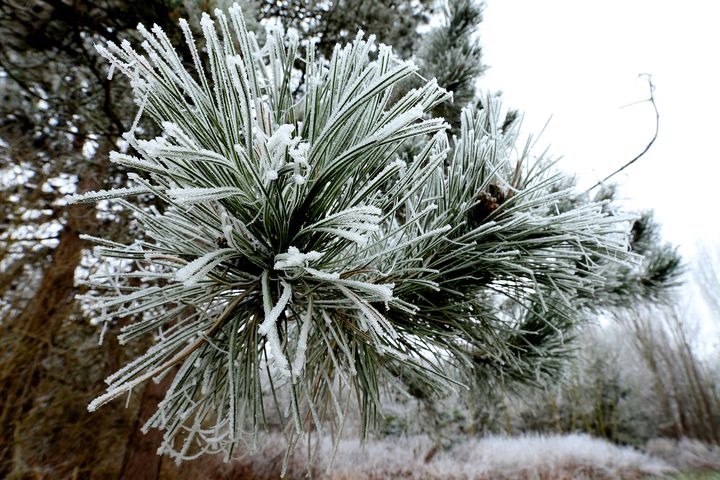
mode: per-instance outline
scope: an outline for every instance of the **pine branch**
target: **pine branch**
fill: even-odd
[[[130,170],[128,187],[75,196],[75,202],[110,198],[133,213],[142,237],[128,246],[94,237],[95,253],[106,258],[107,272],[92,277],[81,300],[101,324],[133,317],[118,338],[122,344],[144,335],[154,335],[154,346],[107,379],[108,391],[90,404],[91,410],[174,366],[180,366],[157,412],[144,427],[164,430],[162,451],[181,461],[203,453],[231,452],[238,443],[254,436],[271,410],[281,420],[290,449],[305,430],[324,428],[322,417],[335,428],[343,426],[343,404],[353,395],[359,400],[365,428],[371,427],[379,409],[380,387],[400,374],[412,377],[426,399],[457,387],[455,369],[469,379],[481,358],[484,373],[525,380],[552,372],[555,358],[565,350],[563,332],[575,323],[574,310],[606,282],[594,269],[635,266],[640,259],[628,252],[627,237],[620,233],[626,217],[608,216],[599,202],[561,208],[573,193],[560,185],[565,181],[524,150],[517,155],[518,122],[504,123],[496,98],[483,98],[481,111],[470,107],[460,111],[458,139],[449,142],[445,120],[429,115],[450,96],[434,80],[395,97],[396,88],[416,73],[417,67],[360,36],[344,47],[336,47],[327,67],[316,61],[312,48],[306,53],[306,85],[298,99],[293,94],[294,65],[298,58],[298,39],[272,34],[261,48],[237,6],[200,19],[207,58],[203,60],[186,22],[181,20],[192,62],[183,62],[162,29],[139,27],[145,53],[140,55],[127,42],[97,46],[113,67],[130,78],[139,112],[126,138],[136,155],[112,152],[109,160]],[[138,120],[144,116],[161,128],[162,136],[148,140],[136,138]],[[160,208],[145,208],[128,201],[135,195],[154,195]],[[526,321],[510,322],[498,304],[513,303]],[[429,352],[448,359],[440,364]]]

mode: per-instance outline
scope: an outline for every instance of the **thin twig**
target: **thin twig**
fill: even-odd
[[[649,74],[643,74],[639,75],[647,77],[650,93],[650,97],[643,101],[634,103],[639,103],[650,102],[655,112],[655,131],[651,140],[639,154],[619,168],[591,187],[584,193],[588,193],[625,169],[634,163],[647,153],[658,137],[660,115],[654,97],[654,91],[655,87]]]

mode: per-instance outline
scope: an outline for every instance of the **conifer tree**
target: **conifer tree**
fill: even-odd
[[[314,0],[280,0],[272,2],[258,2],[256,9],[259,17],[279,23],[287,30],[294,30],[299,34],[301,46],[311,42],[316,44],[316,54],[329,59],[336,44],[351,41],[359,29],[376,34],[378,42],[392,45],[396,53],[403,57],[409,57],[417,48],[417,27],[428,24],[435,4],[434,0],[344,0],[331,2]]]
[[[421,75],[425,78],[435,78],[440,86],[453,94],[452,102],[445,102],[438,106],[433,114],[444,117],[455,129],[460,125],[460,113],[463,107],[476,101],[476,83],[487,67],[482,60],[482,49],[476,32],[482,20],[483,4],[470,0],[451,0],[444,6],[442,23],[431,31],[419,44],[416,55]]]
[[[5,97],[2,107],[2,138],[10,141],[2,159],[31,166],[38,175],[20,192],[2,190],[2,199],[21,197],[3,204],[3,225],[8,233],[0,241],[8,268],[0,278],[3,347],[6,352],[30,351],[33,362],[13,361],[15,353],[6,355],[3,370],[11,381],[3,381],[3,436],[0,440],[0,475],[8,472],[10,461],[25,463],[25,458],[14,457],[12,439],[27,434],[20,419],[34,418],[48,423],[42,412],[29,412],[40,380],[51,378],[37,365],[55,362],[59,352],[52,347],[60,336],[65,343],[87,343],[90,331],[81,321],[86,313],[72,303],[73,281],[85,242],[77,238],[78,230],[101,231],[104,238],[120,243],[137,232],[124,224],[127,215],[99,221],[88,204],[63,211],[56,204],[57,192],[38,192],[44,179],[55,177],[89,179],[80,185],[109,188],[125,185],[127,171],[121,161],[112,165],[82,157],[84,142],[99,139],[98,160],[132,121],[127,85],[118,74],[111,81],[91,49],[92,43],[127,38],[134,42],[143,35],[130,31],[138,21],[161,23],[170,35],[169,43],[184,52],[183,64],[190,67],[194,62],[180,40],[183,33],[167,28],[182,9],[177,1],[152,0],[137,8],[112,0],[95,1],[89,9],[82,3],[0,1],[2,34],[0,86]],[[330,60],[335,42],[350,41],[358,28],[377,34],[403,58],[414,57],[419,71],[394,84],[387,105],[394,105],[412,85],[422,90],[431,77],[455,98],[436,103],[429,114],[444,118],[456,134],[473,131],[478,111],[464,130],[460,129],[462,107],[472,102],[479,111],[486,105],[498,107],[496,101],[475,98],[475,76],[482,73],[481,50],[473,32],[481,18],[482,6],[465,0],[450,0],[444,23],[420,39],[414,31],[428,19],[429,2],[381,2],[359,18],[332,1],[327,11],[318,12],[313,2],[285,2],[294,8],[273,10],[281,2],[259,4],[260,16],[278,18],[301,36],[293,67],[304,71],[304,46],[317,36],[316,59]],[[558,370],[571,328],[584,316],[575,311],[571,320],[542,305],[495,313],[505,319],[507,315],[527,316],[529,311],[541,312],[531,322],[512,320],[517,328],[493,332],[491,345],[505,343],[505,351],[477,348],[463,352],[465,374],[485,385],[502,379],[533,380]],[[676,278],[677,256],[670,247],[661,247],[656,236],[646,245],[655,253],[640,265],[620,267],[610,261],[603,270],[610,280],[576,297],[584,297],[582,311],[623,306],[631,299],[661,298]],[[33,239],[11,244],[25,211],[51,212],[50,220],[63,218],[59,248],[52,249]],[[511,203],[509,183],[492,182],[476,197],[471,216],[476,224],[491,222]],[[417,372],[400,361],[387,360],[383,367],[386,377],[406,384],[406,389],[421,398],[429,394],[424,362]],[[510,143],[518,128],[512,115],[502,119],[497,112],[485,112],[485,122],[494,125],[489,131]],[[415,134],[397,146],[398,157],[411,166],[413,157],[422,155],[428,139]],[[27,330],[26,318],[50,319],[39,313],[46,307],[53,312],[52,322],[31,324],[50,340],[39,345],[33,336],[18,337],[14,332]],[[585,197],[562,192],[555,204],[562,212],[592,203]],[[129,213],[154,205],[165,214],[162,197],[143,194]],[[139,119],[145,136],[162,133],[162,125]],[[191,18],[190,28],[200,44],[204,43],[200,22]],[[384,217],[407,221],[404,206]],[[653,229],[634,229],[631,246],[644,244],[634,238]],[[127,278],[126,288],[136,288],[144,277]],[[199,62],[208,73],[212,59],[199,54]],[[99,361],[117,362],[117,348],[109,353]],[[446,159],[455,158],[455,143],[449,141]],[[143,342],[136,338],[126,354],[143,347]],[[96,390],[82,374],[83,390]],[[553,195],[561,192],[560,184],[549,182]],[[299,131],[304,112],[296,107]],[[369,302],[381,314],[385,305]],[[61,355],[64,362],[74,349],[69,348]],[[447,366],[431,365],[443,375]],[[50,102],[50,108],[40,106],[39,98]],[[371,387],[379,385],[379,379],[367,379]],[[592,259],[598,264],[605,262],[600,254]],[[612,214],[611,202],[601,208]],[[369,414],[378,400],[371,397]],[[133,317],[124,317],[115,330]],[[490,280],[485,290],[497,288]],[[25,348],[40,345],[36,353]],[[492,293],[481,300],[494,301]],[[183,2],[193,12],[193,2]],[[85,357],[83,365],[96,363]],[[45,425],[46,430],[57,430],[54,425]],[[370,60],[378,53],[371,47]],[[48,346],[47,360],[41,352]],[[425,292],[422,300],[433,301]],[[356,6],[366,2],[344,2]],[[306,16],[317,14],[309,23]],[[594,301],[601,297],[613,302]],[[292,325],[291,317],[281,317]]]
[[[116,241],[126,241],[128,219],[124,212],[87,204],[65,209],[61,198],[68,188],[108,188],[125,184],[125,172],[101,160],[131,123],[134,113],[128,85],[122,77],[108,78],[107,66],[92,46],[107,39],[134,38],[136,23],[171,25],[186,10],[199,20],[200,9],[224,2],[153,0],[140,3],[115,0],[79,2],[0,0],[0,151],[0,167],[4,180],[0,188],[0,261],[0,323],[1,349],[5,352],[1,365],[0,476],[17,475],[34,468],[45,470],[60,478],[77,468],[83,477],[117,467],[118,438],[124,438],[138,411],[136,402],[94,416],[95,429],[83,429],[83,424],[64,424],[91,393],[97,391],[106,372],[144,348],[142,341],[122,351],[114,346],[115,330],[108,331],[104,349],[96,347],[98,333],[73,298],[80,289],[72,284],[76,276],[82,278],[97,265],[87,254],[88,243],[78,238],[78,231],[97,231]],[[384,10],[387,22],[411,20],[406,7]],[[62,376],[42,366],[61,363],[69,366]],[[92,456],[77,446],[85,442],[97,445]],[[129,438],[126,453],[143,446]],[[420,22],[426,14],[416,10],[412,22]],[[182,45],[181,38],[169,30],[174,45]],[[144,441],[152,453],[156,449],[151,438]],[[147,397],[163,386],[151,384]],[[384,41],[395,44],[398,36],[385,36]],[[190,25],[196,34],[201,29],[197,20]],[[149,133],[153,126],[147,122],[141,126]],[[105,442],[113,436],[112,448]]]
[[[593,309],[589,299],[608,288],[606,271],[637,268],[642,259],[628,250],[627,217],[606,213],[606,202],[578,201],[547,162],[516,148],[518,122],[505,123],[496,98],[484,97],[480,111],[471,105],[461,111],[458,137],[448,141],[445,119],[430,114],[451,96],[432,79],[398,97],[392,90],[417,74],[417,66],[394,55],[388,46],[375,47],[373,36],[336,47],[326,67],[309,47],[306,56],[305,86],[298,99],[293,95],[299,38],[274,32],[262,46],[247,29],[239,7],[201,19],[207,59],[203,59],[186,21],[181,22],[193,66],[188,69],[161,28],[141,28],[143,55],[126,42],[98,46],[113,68],[130,77],[139,112],[126,138],[136,155],[113,152],[110,161],[130,169],[128,187],[74,196],[76,203],[110,198],[135,214],[139,238],[128,245],[93,237],[97,253],[107,258],[109,272],[93,277],[84,300],[104,323],[130,317],[139,319],[122,329],[121,344],[151,334],[155,344],[143,355],[108,378],[108,390],[89,405],[92,411],[143,383],[178,370],[157,412],[145,426],[164,430],[162,451],[182,460],[203,452],[227,452],[256,433],[269,409],[277,410],[291,446],[308,429],[342,428],[345,402],[356,395],[367,428],[378,409],[381,384],[409,376],[423,395],[439,395],[457,386],[448,365],[468,379],[476,376],[477,366],[525,381],[551,371],[557,352],[565,348],[561,335],[576,323],[578,311]],[[139,138],[135,126],[142,115],[152,120],[163,132],[154,139]],[[156,208],[142,208],[124,198],[149,195],[161,201]],[[262,397],[263,387],[273,392],[270,401]]]
[[[97,332],[82,315],[74,298],[78,291],[73,281],[88,267],[87,249],[89,245],[78,237],[81,231],[97,230],[120,241],[126,233],[123,215],[90,205],[66,208],[61,198],[74,189],[95,189],[124,182],[123,175],[104,160],[134,115],[134,106],[126,94],[130,86],[121,79],[108,80],[106,63],[95,52],[93,44],[103,38],[132,37],[138,21],[174,24],[172,8],[165,0],[150,0],[134,4],[118,0],[86,2],[0,0],[0,219],[0,398],[0,478],[21,477],[34,467],[58,478],[69,477],[75,467],[83,478],[88,468],[99,473],[115,460],[102,436],[107,431],[123,431],[125,423],[132,423],[133,409],[109,411],[94,418],[95,429],[89,429],[79,422],[67,425],[69,419],[84,412],[73,407],[85,402],[105,376],[128,357],[119,349],[96,350]],[[87,442],[97,447],[91,454],[76,447]],[[49,365],[66,365],[61,374]],[[118,438],[111,447],[117,450]]]

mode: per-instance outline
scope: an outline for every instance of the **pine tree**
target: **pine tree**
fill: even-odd
[[[456,130],[460,122],[460,113],[463,107],[476,101],[476,82],[487,68],[482,61],[482,49],[476,34],[482,19],[483,5],[472,0],[450,0],[445,7],[442,24],[430,31],[420,44],[416,54],[422,76],[429,79],[434,77],[440,86],[453,94],[453,102],[445,102],[438,106],[433,114],[444,117]],[[506,121],[513,121],[509,117]]]
[[[135,398],[128,412],[120,406],[93,421],[106,423],[91,432],[72,427],[88,443],[98,445],[94,457],[81,454],[82,464],[72,464],[74,457],[64,456],[61,465],[45,452],[61,457],[75,452],[68,428],[58,428],[57,418],[48,414],[47,404],[33,403],[41,397],[63,412],[87,392],[99,390],[94,381],[108,368],[147,345],[151,335],[133,340],[122,355],[114,343],[114,332],[133,320],[130,316],[109,325],[104,352],[74,347],[96,342],[96,332],[84,323],[91,316],[73,301],[72,294],[87,287],[72,287],[72,278],[99,266],[82,252],[88,242],[78,237],[79,231],[99,231],[104,238],[123,243],[137,232],[126,224],[133,211],[102,207],[97,214],[91,204],[62,209],[57,202],[58,192],[39,187],[60,179],[80,178],[79,189],[123,187],[127,179],[125,167],[100,160],[132,122],[132,104],[127,83],[118,74],[110,81],[106,68],[92,50],[92,43],[127,38],[136,41],[143,36],[131,31],[138,21],[159,23],[167,28],[183,9],[177,0],[155,0],[130,7],[124,2],[101,0],[92,4],[42,1],[32,3],[0,0],[0,27],[4,33],[0,48],[0,88],[3,94],[0,118],[4,168],[32,171],[34,175],[25,185],[0,190],[4,236],[0,235],[3,265],[0,274],[2,347],[4,351],[2,393],[3,403],[0,475],[38,460],[60,477],[78,467],[82,475],[91,470],[112,469],[115,461],[108,447],[112,418],[128,418],[116,424],[133,422]],[[451,0],[443,24],[421,39],[414,30],[428,19],[430,2],[383,2],[368,10],[368,18],[354,16],[334,2],[323,12],[295,8],[315,4],[291,1],[293,15],[264,3],[256,7],[261,17],[278,19],[300,35],[298,51],[315,41],[317,60],[329,61],[335,42],[351,39],[357,29],[382,34],[379,40],[392,45],[403,58],[414,57],[419,71],[395,84],[388,103],[392,105],[412,86],[423,89],[426,80],[437,76],[438,84],[455,97],[434,105],[431,115],[444,118],[459,134],[461,110],[466,103],[484,104],[475,98],[475,77],[483,72],[479,43],[472,35],[482,12],[481,6],[465,0]],[[464,369],[469,385],[490,385],[515,379],[523,382],[540,378],[536,372],[554,373],[562,364],[561,354],[567,354],[571,328],[587,315],[575,312],[571,322],[549,311],[530,322],[511,320],[525,327],[495,332],[494,342],[508,344],[505,355],[488,362],[495,353],[478,348],[469,353],[474,369]],[[677,271],[677,255],[655,239],[646,245],[659,254],[636,267],[615,268],[612,262],[602,273],[614,278],[586,295],[584,312],[594,305],[609,308],[623,307],[631,299],[662,298]],[[506,202],[507,191],[492,183],[480,196],[471,216],[485,222]],[[415,375],[400,362],[386,363],[386,373],[418,397],[426,397],[428,391],[424,375]],[[40,233],[45,223],[59,220],[62,228],[56,238],[17,237],[19,232],[36,222]],[[397,148],[398,155],[408,164],[427,145],[422,136],[407,139]],[[163,200],[146,194],[137,198],[136,211],[152,205],[164,212]],[[172,44],[185,53],[185,66],[193,64],[177,30],[167,29]],[[568,195],[557,200],[557,206],[586,204],[590,199]],[[62,378],[40,366],[59,362],[69,365]],[[509,115],[495,132],[515,134],[514,115]],[[161,134],[162,128],[140,119],[143,135]],[[52,448],[40,449],[36,439],[50,431]],[[99,142],[95,158],[84,158],[83,147]],[[190,28],[202,46],[201,24],[191,18]],[[303,74],[303,58],[295,58],[293,73]],[[192,13],[200,9],[192,2],[183,2]],[[527,314],[506,309],[501,316]],[[406,218],[402,207],[395,213],[401,222]],[[463,69],[446,60],[448,52]],[[258,30],[256,21],[248,20],[248,28]],[[133,279],[129,288],[136,288],[142,278]],[[200,62],[208,69],[207,58],[200,55]],[[612,202],[602,208],[612,214]],[[433,367],[447,374],[446,365]],[[302,19],[315,14],[319,15],[309,22]],[[615,299],[602,304],[596,298]],[[558,183],[549,188],[558,194]]]
[[[261,48],[237,6],[201,20],[208,60],[203,62],[187,23],[180,21],[194,65],[189,71],[162,29],[140,29],[144,56],[126,42],[98,47],[115,69],[130,77],[139,115],[150,118],[163,132],[152,140],[139,139],[134,125],[124,138],[138,154],[111,153],[111,162],[131,169],[129,187],[78,195],[73,201],[112,199],[136,215],[139,239],[127,245],[93,237],[98,253],[108,259],[108,274],[94,276],[84,301],[104,323],[127,317],[139,318],[122,330],[121,344],[152,333],[155,343],[146,353],[107,379],[109,389],[89,405],[91,411],[144,383],[179,368],[158,411],[145,426],[164,430],[163,451],[181,460],[202,452],[231,451],[240,442],[254,436],[270,408],[282,418],[290,446],[307,429],[342,428],[344,404],[356,395],[367,428],[379,408],[379,386],[409,376],[424,396],[439,395],[456,386],[448,372],[449,365],[464,378],[476,378],[478,366],[526,381],[552,369],[557,352],[565,348],[561,335],[577,321],[577,311],[590,309],[593,293],[607,289],[605,271],[637,267],[641,259],[628,251],[627,217],[605,213],[605,202],[578,202],[544,159],[534,160],[526,149],[516,157],[517,122],[505,123],[496,98],[483,98],[481,111],[471,106],[461,111],[459,137],[449,142],[446,121],[429,114],[450,97],[433,79],[395,99],[392,89],[416,75],[417,68],[368,37],[334,49],[327,67],[316,61],[312,47],[305,56],[305,87],[299,98],[293,97],[298,36],[271,34]],[[157,208],[140,208],[124,198],[150,195],[161,201]],[[262,396],[263,387],[273,392],[269,402]],[[513,315],[500,303],[511,302]]]
[[[260,18],[279,23],[287,30],[293,30],[299,34],[301,47],[315,42],[316,55],[329,59],[335,45],[345,43],[352,40],[359,29],[376,34],[378,42],[392,45],[397,54],[403,57],[409,57],[417,48],[417,28],[427,24],[431,17],[434,0],[344,0],[331,2],[312,0],[281,0],[273,2],[259,2],[256,8]]]
[[[4,181],[0,188],[0,260],[0,335],[2,339],[0,441],[0,477],[40,468],[58,477],[70,476],[75,468],[81,475],[106,474],[120,465],[124,449],[117,446],[118,438],[124,438],[138,410],[135,402],[94,415],[95,430],[84,428],[84,423],[67,424],[69,417],[83,413],[75,408],[101,387],[103,376],[144,347],[142,341],[122,351],[114,346],[115,330],[108,331],[104,348],[93,347],[99,335],[73,297],[79,290],[72,282],[97,266],[87,254],[87,242],[78,238],[79,231],[97,231],[116,241],[125,241],[129,232],[127,214],[103,206],[85,205],[63,209],[64,189],[74,184],[80,191],[124,185],[125,172],[102,160],[131,123],[134,115],[128,84],[119,76],[107,78],[107,66],[95,52],[92,44],[118,38],[135,38],[134,28],[139,21],[169,26],[187,9],[192,13],[208,6],[208,2],[153,0],[140,3],[115,0],[76,2],[0,0],[0,94],[0,165]],[[406,6],[392,11],[388,21],[408,19]],[[62,376],[42,366],[61,364],[68,365]],[[125,453],[143,447],[130,438]],[[92,455],[77,446],[84,444],[96,445]],[[200,32],[200,23],[192,23],[193,32]],[[181,37],[171,37],[173,44],[181,45]],[[385,41],[394,44],[398,37],[388,36]],[[86,152],[95,149],[95,157],[87,157]],[[148,134],[153,125],[142,124]],[[148,438],[151,453],[157,449]],[[151,384],[150,390],[162,388]]]
[[[138,21],[170,24],[171,10],[163,0],[149,0],[136,5],[117,0],[74,2],[0,0],[0,177],[0,298],[0,434],[0,478],[21,477],[31,468],[42,469],[55,478],[70,477],[74,468],[84,477],[88,469],[103,473],[115,460],[118,438],[109,445],[106,431],[124,436],[124,423],[132,423],[134,410],[112,409],[94,418],[95,429],[71,420],[85,414],[74,405],[85,403],[108,373],[132,356],[132,349],[94,348],[98,332],[87,323],[74,298],[78,291],[73,280],[88,267],[87,243],[79,238],[80,231],[99,230],[121,242],[126,234],[122,214],[90,205],[65,208],[62,199],[70,188],[96,189],[125,179],[104,160],[124,130],[128,129],[135,108],[125,94],[130,85],[120,79],[108,80],[106,63],[96,54],[92,44],[104,38],[132,36]],[[95,444],[93,452],[78,449],[78,445]],[[61,373],[50,366],[66,365]]]

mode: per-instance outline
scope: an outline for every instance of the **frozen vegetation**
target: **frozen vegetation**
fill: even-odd
[[[146,0],[149,17],[135,18],[136,2],[103,0],[87,12],[76,2],[38,2],[24,8],[2,9],[1,30],[22,37],[21,24],[33,24],[26,40],[0,43],[0,87],[12,86],[1,108],[7,119],[24,119],[16,130],[1,129],[0,148],[15,165],[0,168],[1,214],[9,219],[0,235],[0,379],[0,478],[261,479],[290,478],[585,479],[643,478],[720,470],[720,394],[716,359],[698,354],[681,310],[665,308],[682,266],[673,247],[663,243],[651,215],[623,212],[610,185],[584,194],[520,133],[519,117],[492,94],[475,95],[475,79],[484,69],[474,31],[483,11],[473,0],[450,0],[443,24],[432,27],[409,56],[345,25],[340,29],[341,45],[319,45],[299,28],[262,30],[237,5],[173,23],[193,1]],[[35,35],[47,23],[46,33],[75,44],[75,50],[43,50]],[[377,2],[378,11],[402,17],[427,1]],[[719,313],[717,271],[706,270],[706,294]],[[21,60],[32,43],[27,69],[8,66],[5,59]],[[102,16],[90,34],[76,20]],[[60,6],[75,12],[62,21],[53,13]],[[9,28],[5,15],[18,14],[22,20]],[[80,112],[75,99],[94,97]],[[371,0],[344,0],[365,7]],[[600,317],[604,327],[587,326]]]
[[[407,479],[500,480],[572,479],[583,480],[645,479],[675,478],[681,470],[708,471],[714,469],[720,473],[720,449],[699,441],[656,439],[642,450],[618,445],[583,434],[554,435],[492,436],[461,441],[448,450],[437,450],[429,437],[422,435],[369,440],[363,448],[356,438],[340,440],[332,463],[333,443],[327,436],[313,442],[314,455],[310,472],[317,479],[374,479],[399,478]],[[283,438],[271,435],[263,438],[254,454],[240,454],[228,464],[211,458],[185,464],[183,478],[232,479],[242,478],[255,479],[278,478],[283,458]],[[298,451],[289,461],[287,478],[305,478],[308,472],[308,458],[305,451]]]

